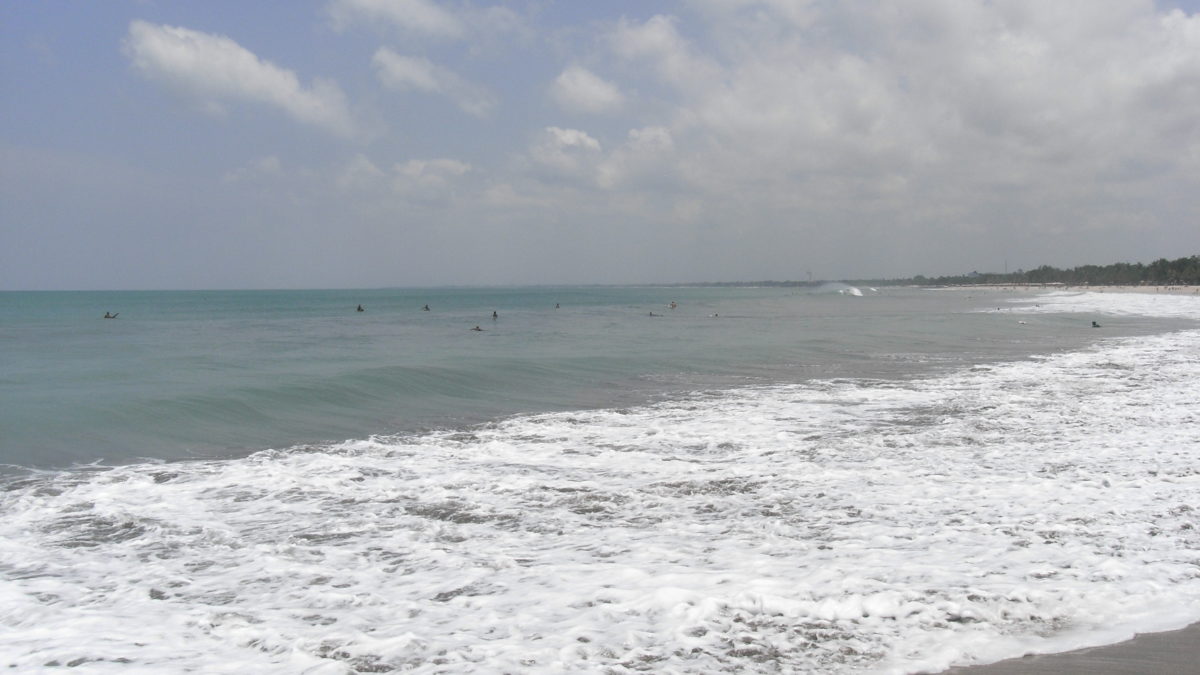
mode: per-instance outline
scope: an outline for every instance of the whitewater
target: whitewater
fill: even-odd
[[[914,673],[1117,641],[1138,632],[1182,627],[1200,619],[1200,331],[1193,328],[1146,336],[1103,338],[1090,347],[888,378],[838,377],[701,391],[628,407],[512,415],[481,425],[268,450],[239,458],[34,471],[6,479],[0,501],[0,664],[23,671],[71,665],[75,672],[335,673],[400,671],[421,673],[710,672]],[[1042,314],[1200,318],[1200,298],[1149,294],[1056,293],[1018,300],[1001,308],[1034,324]]]

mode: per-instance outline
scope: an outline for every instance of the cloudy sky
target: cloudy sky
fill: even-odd
[[[0,289],[260,288],[593,283],[892,277],[1173,258],[1200,253],[1200,3],[1196,0],[684,0],[669,2],[354,0],[46,2],[6,2],[0,9]]]

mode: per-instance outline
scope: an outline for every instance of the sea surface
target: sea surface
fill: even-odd
[[[71,667],[72,672],[907,673],[1115,641],[1139,631],[1182,627],[1200,615],[1200,297],[1148,293],[879,289],[831,285],[820,288],[606,287],[296,291],[0,293],[0,666],[22,671]]]

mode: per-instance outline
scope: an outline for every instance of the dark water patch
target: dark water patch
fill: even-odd
[[[410,515],[457,524],[476,524],[491,523],[504,520],[511,520],[513,516],[485,512],[474,509],[467,505],[453,501],[443,501],[445,502],[417,503],[405,506],[405,512]]]
[[[757,492],[767,481],[744,478],[723,478],[704,481],[677,481],[656,483],[652,485],[656,492],[667,494],[688,496],[701,495],[727,496]]]
[[[593,517],[608,516],[618,512],[623,506],[629,502],[630,498],[626,496],[607,493],[586,492],[576,494],[560,502],[558,506],[578,515]]]
[[[89,515],[84,516],[70,516],[57,519],[50,524],[46,528],[58,545],[65,548],[91,548],[125,542],[141,537],[149,531],[145,525],[133,519]]]
[[[401,662],[391,662],[378,655],[372,654],[356,654],[351,651],[352,646],[327,641],[321,644],[315,651],[315,655],[321,658],[341,662],[354,673],[387,673],[394,672],[420,665],[423,660],[417,659],[412,659]]]
[[[335,544],[349,540],[367,534],[363,532],[326,532],[316,533],[308,532],[294,535],[294,539],[306,544],[318,546],[329,544]]]
[[[440,592],[433,596],[432,600],[436,602],[448,602],[459,597],[472,597],[492,594],[497,592],[497,588],[491,587],[485,584],[477,583],[463,586]]]

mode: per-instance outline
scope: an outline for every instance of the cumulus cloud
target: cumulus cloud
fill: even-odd
[[[457,160],[443,158],[428,160],[412,160],[396,165],[394,171],[396,177],[395,183],[399,190],[416,190],[425,193],[445,190],[458,178],[468,173],[471,169],[471,164]]]
[[[358,132],[341,90],[332,81],[316,79],[310,87],[303,87],[295,73],[263,60],[228,37],[136,20],[130,26],[122,48],[135,69],[145,77],[199,102],[211,112],[223,112],[227,104],[238,102],[256,103],[275,107],[296,120],[340,135],[351,136]]]
[[[367,157],[361,153],[356,155],[336,172],[334,182],[338,189],[344,192],[366,192],[379,189],[387,180],[387,174]]]
[[[639,60],[650,64],[660,79],[678,89],[691,90],[708,87],[714,84],[714,79],[722,74],[718,65],[698,50],[678,31],[676,18],[658,15],[642,23],[622,19],[615,30],[610,33],[608,40],[613,52],[627,60]]]
[[[498,241],[523,227],[561,231],[564,241],[598,223],[626,223],[647,250],[659,250],[654,237],[697,242],[669,274],[688,275],[687,263],[714,279],[724,268],[743,278],[792,275],[797,259],[829,261],[819,275],[929,274],[987,268],[1001,252],[1025,267],[1175,255],[1152,242],[1199,242],[1194,226],[1200,203],[1200,15],[1157,11],[1153,2],[1120,0],[1050,3],[1039,0],[913,0],[879,3],[772,0],[691,0],[674,6],[681,15],[554,28],[553,47],[568,66],[562,70],[527,69],[538,84],[516,76],[506,84],[514,94],[542,91],[524,115],[498,116],[484,124],[455,119],[455,132],[488,134],[469,144],[439,139],[441,119],[416,130],[427,149],[442,141],[473,154],[450,160],[434,148],[425,158],[376,163],[362,155],[322,178],[351,205],[374,205],[381,228],[395,223],[397,209],[429,204],[476,215],[442,222],[490,223]],[[216,107],[252,100],[291,110],[283,101],[317,95],[317,90],[228,41],[242,66],[213,69],[211,57],[193,64],[143,56],[138,70]],[[492,93],[465,77],[479,60],[453,60],[455,46],[428,52],[433,61],[394,46],[376,51],[372,65],[377,80],[390,90],[443,97],[473,115],[484,116],[496,105]],[[409,46],[420,36],[462,42],[478,57],[481,12],[466,4],[334,0],[347,22],[368,20],[402,30]],[[554,117],[554,110],[606,115],[585,131]],[[513,50],[508,61],[487,64],[497,72],[540,52]],[[511,10],[489,9],[497,23],[520,24]],[[218,79],[208,71],[241,72],[252,76]],[[198,41],[225,39],[188,32]]]
[[[638,86],[638,102],[589,94],[602,91],[579,65],[564,70],[548,89],[553,100],[569,112],[618,112],[636,129],[623,141],[552,126],[544,130],[526,153],[546,186],[573,179],[559,194],[564,203],[579,204],[584,186],[598,187],[614,206],[633,194],[676,195],[671,204],[680,218],[738,225],[795,245],[817,240],[849,251],[853,241],[874,241],[909,262],[898,270],[885,254],[864,249],[857,267],[899,273],[937,270],[939,259],[969,260],[1009,246],[1013,257],[1042,255],[1043,249],[1026,243],[1061,235],[1059,247],[1081,257],[1039,261],[1060,264],[1087,262],[1087,248],[1070,249],[1067,233],[1102,233],[1104,240],[1135,241],[1129,232],[1140,227],[1179,232],[1180,213],[1194,212],[1197,202],[1188,186],[1200,180],[1200,15],[1156,11],[1153,3],[1104,0],[1089,3],[985,2],[826,3],[773,0],[695,0],[683,6],[688,15],[616,20],[586,60],[618,75],[610,91]],[[929,245],[911,244],[937,230]]]
[[[485,117],[495,105],[495,99],[488,90],[464,79],[451,70],[433,63],[426,58],[403,56],[387,48],[379,48],[372,59],[380,80],[385,86],[398,91],[418,91],[441,94],[453,100],[460,109],[476,117]]]
[[[387,169],[381,167],[363,154],[358,154],[343,166],[335,175],[334,181],[339,190],[345,193],[352,193],[383,208],[394,207],[404,204],[423,204],[436,203],[449,197],[459,185],[461,179],[473,169],[469,163],[450,158],[414,159],[396,163]]]
[[[667,127],[703,146],[709,160],[692,168],[692,176],[710,187],[750,181],[774,188],[781,178],[820,184],[838,176],[848,190],[917,185],[936,176],[944,197],[946,181],[963,186],[1034,185],[1072,170],[1090,178],[1130,159],[1155,157],[1171,163],[1173,144],[1195,147],[1200,131],[1191,114],[1200,102],[1200,18],[1178,13],[1156,15],[1147,4],[1116,2],[1066,6],[1040,2],[948,3],[931,0],[889,5],[794,4],[741,1],[700,3],[711,22],[712,44],[703,51],[680,32],[678,20],[660,15],[641,23],[621,21],[608,37],[613,54],[625,60],[647,64],[661,80],[680,89],[682,96]],[[965,201],[973,198],[964,191],[954,196]]]
[[[355,22],[374,23],[383,21],[406,32],[437,38],[457,39],[465,34],[464,22],[453,13],[428,0],[334,0],[328,8],[336,26],[342,27]]]
[[[460,5],[451,10],[430,0],[333,0],[327,7],[335,28],[341,31],[353,25],[384,26],[396,30],[406,38],[448,42],[470,40],[474,50],[483,44],[498,39],[506,42],[512,38],[525,39],[534,34],[521,14],[505,6],[476,7],[471,5]]]
[[[601,145],[597,140],[581,130],[552,127],[545,128],[531,147],[529,155],[537,164],[554,170],[557,175],[581,175],[590,174],[601,157]]]
[[[571,66],[563,71],[555,80],[550,90],[552,98],[561,106],[567,110],[590,113],[603,113],[619,109],[625,99],[619,88],[613,84],[602,79],[586,69],[578,66]]]
[[[601,162],[597,170],[597,182],[602,188],[610,189],[624,184],[643,189],[649,187],[656,189],[664,189],[664,179],[668,182],[676,175],[674,139],[666,127],[655,126],[630,130],[626,141]]]

